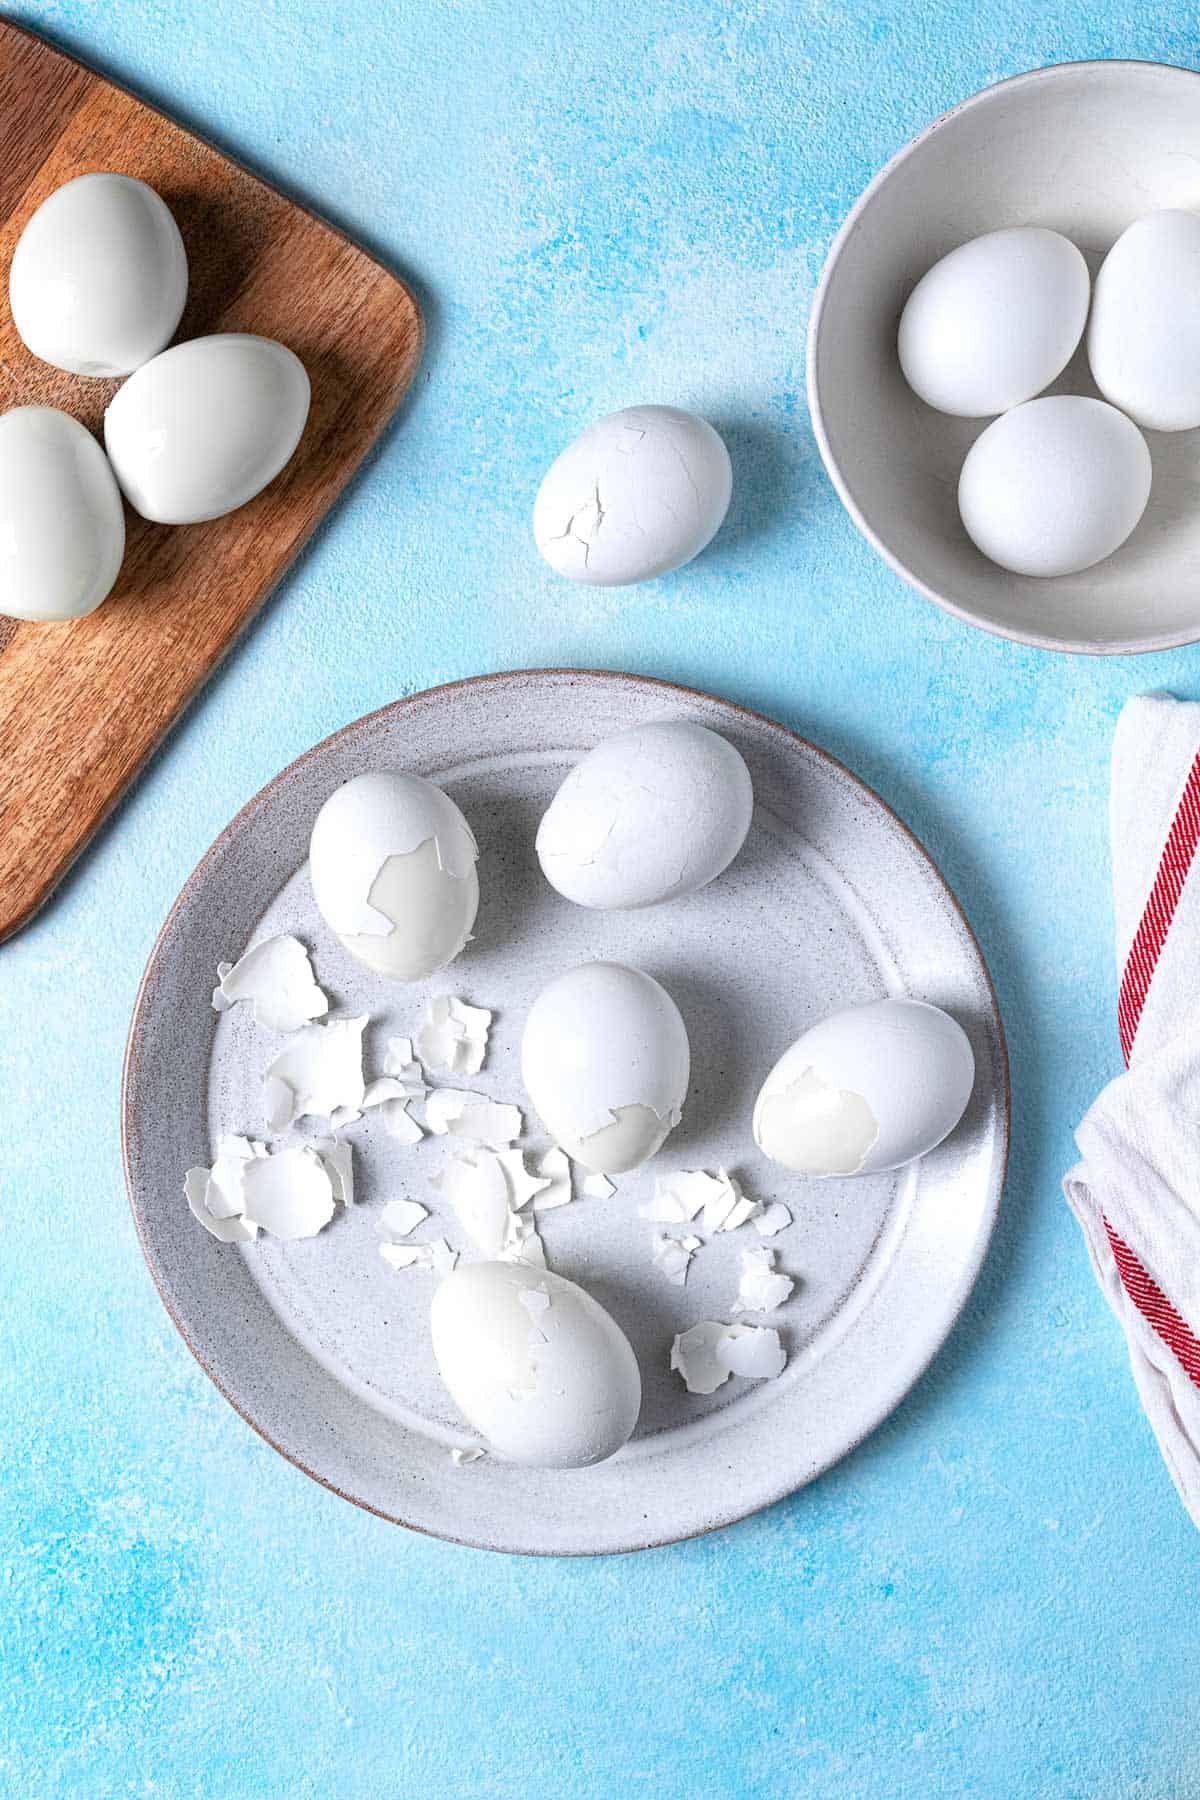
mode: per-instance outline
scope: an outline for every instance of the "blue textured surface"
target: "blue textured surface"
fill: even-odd
[[[933,114],[993,79],[1049,60],[1128,55],[1196,64],[1200,41],[1175,6],[849,3],[468,3],[185,0],[63,1],[14,14],[125,79],[334,216],[412,278],[429,313],[430,351],[406,418],[43,917],[0,953],[0,1596],[0,1792],[13,1795],[432,1796],[447,1800],[643,1795],[659,1800],[771,1797],[1183,1800],[1200,1792],[1194,1600],[1200,1547],[1168,1483],[1059,1187],[1075,1120],[1116,1063],[1105,846],[1105,763],[1122,698],[1151,684],[1200,693],[1200,650],[1128,662],[1057,659],[977,635],[907,591],[858,540],[823,475],[805,416],[802,343],[810,294],[832,232],[872,171]],[[627,667],[703,686],[776,715],[832,749],[877,788],[928,843],[964,902],[996,977],[1014,1059],[1014,1154],[1000,1234],[964,1321],[914,1396],[861,1450],[794,1500],[707,1540],[610,1562],[532,1562],[449,1549],[364,1516],[317,1488],[262,1445],[206,1383],[160,1308],[133,1237],[118,1161],[118,1070],[136,984],[162,915],[211,837],[258,786],[318,737],[394,696],[460,675],[533,663]],[[634,592],[588,594],[559,584],[532,552],[527,517],[540,470],[585,420],[651,398],[702,407],[727,434],[736,466],[735,511],[713,550],[681,575]]]

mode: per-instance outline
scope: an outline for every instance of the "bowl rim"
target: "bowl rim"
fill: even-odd
[[[1002,624],[936,589],[912,571],[883,540],[856,502],[829,441],[819,393],[819,338],[833,273],[845,247],[866,210],[894,172],[919,151],[931,137],[958,116],[1008,90],[1036,86],[1079,71],[1110,72],[1154,71],[1200,83],[1200,70],[1150,59],[1122,58],[1092,58],[1050,64],[1015,74],[990,84],[958,102],[929,122],[882,165],[855,201],[829,245],[813,300],[806,339],[806,388],[811,425],[826,472],[851,520],[879,556],[903,581],[948,614],[991,635],[1039,649],[1068,654],[1101,656],[1146,654],[1200,643],[1200,615],[1193,627],[1118,641],[1062,637],[1035,629],[1023,630]]]

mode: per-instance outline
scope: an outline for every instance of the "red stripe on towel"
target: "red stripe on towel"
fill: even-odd
[[[1123,1055],[1128,1064],[1153,975],[1200,840],[1200,752],[1193,761],[1176,810],[1149,897],[1132,944],[1122,978],[1118,1002],[1118,1024]],[[1103,1222],[1123,1286],[1131,1300],[1173,1354],[1193,1383],[1200,1388],[1200,1341],[1128,1245],[1113,1230],[1106,1216]]]
[[[1115,1232],[1106,1217],[1104,1224],[1122,1282],[1131,1299],[1173,1353],[1193,1383],[1200,1387],[1200,1342],[1136,1256]]]
[[[1147,994],[1200,838],[1200,753],[1192,764],[1172,823],[1149,897],[1130,950],[1121,983],[1118,1004],[1118,1022],[1123,1055],[1128,1063]]]

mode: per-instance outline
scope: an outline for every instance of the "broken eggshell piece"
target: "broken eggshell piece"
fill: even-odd
[[[451,962],[467,944],[478,908],[477,844],[461,811],[441,789],[422,777],[383,769],[355,777],[333,793],[318,812],[310,841],[310,878],[319,912],[350,954],[375,971],[396,981],[415,981],[431,975]]]
[[[602,739],[566,776],[541,822],[535,846],[545,878],[566,898],[582,906],[599,909],[633,909],[652,906],[699,889],[720,875],[740,852],[752,820],[753,794],[749,770],[735,747],[702,725],[683,720],[651,722]]]
[[[627,585],[657,577],[690,561],[707,545],[725,519],[733,487],[729,453],[716,431],[704,419],[675,407],[652,405],[623,409],[592,424],[563,451],[544,476],[534,505],[533,532],[541,554],[559,573],[579,582],[612,586]]]
[[[962,1117],[974,1084],[974,1057],[968,1037],[956,1021],[936,1006],[910,999],[888,998],[836,1012],[801,1036],[778,1061],[761,1088],[753,1114],[753,1134],[760,1149],[775,1162],[808,1176],[831,1177],[891,1171],[930,1151],[952,1131]]]
[[[562,973],[541,990],[530,1010],[522,1038],[522,1075],[529,1097],[549,1133],[571,1158],[591,1171],[612,1176],[638,1167],[658,1150],[680,1118],[689,1080],[690,1056],[685,1024],[674,1002],[658,982],[642,971],[611,962],[592,962]]]
[[[462,1265],[435,1290],[431,1310],[432,1345],[441,1377],[462,1414],[500,1456],[514,1463],[565,1470],[595,1464],[615,1454],[632,1434],[641,1405],[641,1385],[637,1362],[629,1341],[607,1311],[588,1292],[562,1277],[510,1263],[488,1262]]]

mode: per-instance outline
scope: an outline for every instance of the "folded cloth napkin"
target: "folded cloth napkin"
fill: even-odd
[[[1118,1025],[1127,1071],[1105,1087],[1075,1133],[1082,1159],[1065,1178],[1064,1192],[1083,1229],[1098,1280],[1124,1330],[1136,1384],[1176,1487],[1195,1524],[1200,1525],[1200,855],[1200,704],[1148,693],[1129,700],[1120,716],[1113,746],[1110,821],[1119,987]]]

